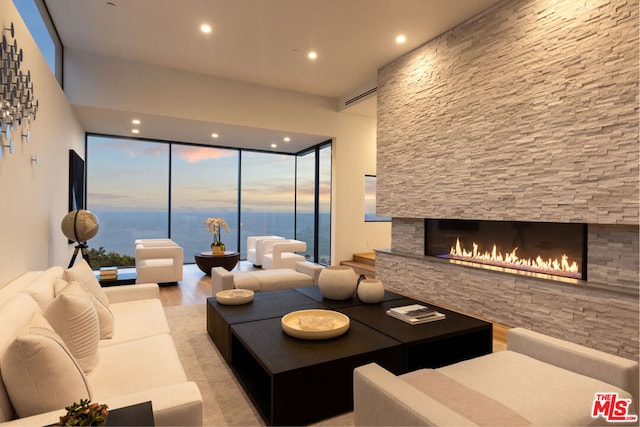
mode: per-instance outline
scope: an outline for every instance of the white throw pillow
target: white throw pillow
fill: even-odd
[[[109,301],[101,286],[88,263],[83,259],[82,259],[72,267],[65,270],[65,275],[67,282],[75,281],[81,284],[86,290],[97,298],[103,304],[108,307],[109,305]]]
[[[100,328],[96,311],[91,297],[80,284],[72,282],[48,305],[44,312],[44,316],[56,332],[63,340],[74,357],[85,373],[90,372],[97,364],[99,359],[98,346],[100,338]]]
[[[61,338],[56,333],[41,314],[35,312],[30,323],[21,334],[16,337],[7,348],[2,359],[2,378],[13,406],[20,418],[63,408],[81,399],[91,399],[92,395],[90,387],[83,373]]]
[[[100,327],[100,339],[109,339],[113,338],[114,328],[114,317],[109,307],[100,302],[94,295],[87,292],[91,298],[97,313]],[[59,295],[68,284],[65,280],[58,278],[55,283],[55,296]]]
[[[54,296],[54,286],[39,281],[29,286],[27,292],[38,304],[43,312],[47,305],[53,300]]]

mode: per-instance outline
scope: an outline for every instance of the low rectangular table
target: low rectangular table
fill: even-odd
[[[410,325],[386,315],[386,308],[424,303],[387,291],[383,302],[375,304],[364,304],[355,297],[342,301],[325,300],[316,286],[255,293],[253,302],[244,305],[228,306],[219,304],[214,297],[207,300],[207,330],[223,357],[231,367],[266,422],[272,425],[298,425],[312,423],[353,409],[353,368],[373,361],[397,375],[424,367],[435,368],[492,352],[492,324],[481,320],[435,306],[440,311],[446,314],[446,319],[419,325]],[[333,309],[349,316],[351,325],[349,330],[342,336],[326,340],[304,340],[288,336],[282,331],[281,316],[302,309]]]
[[[401,367],[401,343],[352,319],[349,331],[340,337],[327,340],[303,340],[288,336],[282,330],[280,317],[264,320],[231,325],[231,367],[247,391],[266,422],[271,425],[304,425],[346,412],[353,408],[353,370],[357,367],[374,361],[390,371],[399,372]]]
[[[337,309],[337,310],[402,343],[403,354],[402,369],[404,373],[423,368],[436,368],[491,353],[493,344],[491,323],[484,321],[449,310],[420,302],[412,299],[405,298],[391,301],[384,301],[379,304],[365,304]],[[412,304],[420,304],[436,307],[438,311],[446,315],[445,319],[417,325],[411,325],[387,315],[386,310],[393,307],[403,306]]]
[[[249,322],[271,318],[279,318],[290,312],[303,309],[322,309],[326,307],[320,303],[309,298],[291,289],[255,293],[253,303],[240,305],[228,305],[218,304],[215,298],[207,298],[207,331],[221,353],[226,362],[230,365],[230,347],[231,339],[230,326],[239,323]]]

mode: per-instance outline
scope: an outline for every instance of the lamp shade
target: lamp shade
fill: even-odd
[[[99,230],[99,222],[96,216],[92,212],[85,210],[75,210],[66,214],[61,223],[61,228],[64,235],[70,240],[77,242],[85,242],[95,236]]]

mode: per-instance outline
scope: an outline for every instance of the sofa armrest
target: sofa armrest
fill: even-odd
[[[354,420],[356,426],[387,426],[392,425],[415,426],[472,426],[476,424],[426,395],[408,383],[375,363],[357,367],[354,371]]]
[[[313,283],[316,287],[318,284],[318,280],[320,273],[324,267],[321,265],[306,261],[298,261],[295,266],[297,272],[303,273],[313,278]]]
[[[272,236],[268,236],[260,238],[256,242],[255,248],[256,250],[256,258],[258,262],[262,262],[261,261],[264,255],[272,252],[273,244],[279,242],[285,241],[284,237]]]
[[[203,426],[203,404],[201,394],[195,382],[185,382],[169,386],[159,387],[135,393],[126,394],[113,398],[103,399],[99,397],[92,400],[107,404],[111,410],[128,406],[147,401],[152,401],[154,420],[155,426]],[[59,422],[59,417],[66,413],[65,409],[61,409],[27,417],[21,418],[4,423],[0,423],[0,426],[12,427],[17,426],[37,426],[52,425]]]
[[[136,300],[151,299],[159,299],[159,286],[154,283],[147,283],[145,284],[139,284],[115,286],[111,286],[102,288],[105,293],[106,294],[110,304]]]
[[[639,367],[637,362],[586,347],[578,344],[555,338],[523,328],[513,328],[508,331],[508,349],[573,372],[603,381],[609,384],[617,386],[633,394],[633,401],[638,402]]]
[[[275,241],[272,245],[272,253],[274,258],[280,258],[282,253],[289,252],[301,252],[306,250],[306,243],[301,241],[295,240],[285,240],[283,241]]]
[[[230,289],[234,289],[234,274],[221,267],[213,267],[211,273],[212,291],[212,295],[215,296],[217,292],[224,290]]]

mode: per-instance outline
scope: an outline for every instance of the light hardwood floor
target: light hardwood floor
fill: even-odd
[[[171,285],[161,286],[160,291],[160,296],[163,306],[169,306],[195,304],[205,302],[208,297],[212,296],[211,285],[211,277],[206,275],[194,264],[185,264],[183,272],[183,280],[178,282],[177,286]],[[506,335],[507,327],[494,323],[493,332],[493,347],[494,351],[506,350]],[[251,263],[242,260],[234,271],[247,271],[253,269]]]

